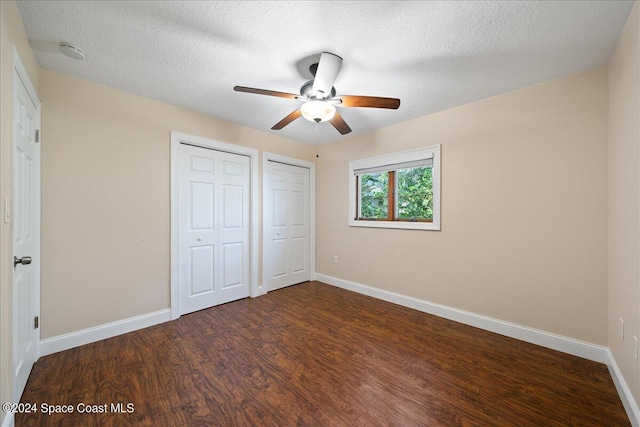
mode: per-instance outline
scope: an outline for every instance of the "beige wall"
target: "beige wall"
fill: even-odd
[[[636,400],[640,404],[640,363],[633,359],[633,335],[640,338],[640,71],[640,4],[635,4],[619,42],[609,67],[609,201],[609,317],[608,344],[615,359]],[[624,318],[625,332],[624,342],[620,337],[620,318]]]
[[[50,71],[40,70],[40,97],[43,104],[42,119],[43,136],[42,153],[42,339],[167,308],[170,304],[170,130],[177,131],[315,162],[315,147],[295,142],[180,108]]]
[[[12,195],[12,172],[13,146],[12,142],[13,98],[13,50],[15,46],[29,75],[34,88],[38,90],[38,70],[33,53],[29,45],[25,30],[15,1],[0,1],[0,204],[4,198],[11,199]],[[12,364],[11,307],[9,303],[12,299],[12,264],[13,252],[11,234],[11,224],[5,224],[1,220],[0,225],[0,381],[0,402],[6,402],[11,400],[12,393]],[[0,424],[6,414],[0,411]]]
[[[516,91],[322,146],[318,163],[317,206],[317,272],[601,345],[607,345],[607,69],[600,69]],[[441,232],[347,227],[348,209],[347,167],[350,160],[434,144],[442,144],[442,227]],[[334,255],[339,256],[340,264],[333,264]]]

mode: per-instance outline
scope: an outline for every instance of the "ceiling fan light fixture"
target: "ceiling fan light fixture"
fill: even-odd
[[[335,116],[336,108],[332,104],[325,101],[317,100],[313,100],[307,102],[302,105],[300,109],[303,117],[308,120],[314,122],[323,122],[331,119]]]

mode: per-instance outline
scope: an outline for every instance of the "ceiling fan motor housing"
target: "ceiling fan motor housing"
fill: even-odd
[[[314,80],[309,80],[303,84],[300,90],[300,94],[305,97],[309,99],[311,99],[315,98],[316,94],[313,92],[313,88]],[[336,96],[336,92],[335,87],[332,87],[330,94],[325,98],[328,99],[332,98]]]

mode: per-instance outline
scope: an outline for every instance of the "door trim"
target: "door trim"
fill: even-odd
[[[36,165],[34,214],[35,238],[35,250],[33,256],[34,282],[34,303],[36,315],[40,316],[40,305],[41,229],[41,155],[42,133],[41,131],[39,141],[36,145]],[[19,79],[14,79],[12,88],[13,106],[16,102],[16,85],[22,84],[34,105],[36,112],[34,125],[35,129],[41,130],[41,102],[18,52],[15,46],[13,46],[14,74]],[[13,384],[15,369],[14,362],[15,341],[18,334],[15,318],[15,307],[13,307],[14,298],[13,294],[14,288],[14,269],[10,268],[12,272],[11,281],[11,294],[9,298],[9,303],[11,307],[11,314],[10,318],[12,335],[10,339],[11,349],[9,356],[11,363],[11,394],[17,403],[21,396],[16,396],[15,384]],[[11,155],[12,167],[12,199],[11,213],[13,217],[15,194],[13,194],[15,182],[15,171],[13,167],[13,161],[15,150],[15,139],[13,135],[13,117],[12,120],[12,151]],[[40,356],[40,327],[35,331],[35,362]],[[9,258],[13,260],[14,254],[14,241],[11,237],[11,254]],[[11,233],[13,237],[14,218],[11,218]]]
[[[179,148],[181,143],[250,157],[251,188],[250,193],[250,240],[251,248],[250,255],[251,259],[250,286],[250,296],[254,297],[262,294],[258,281],[258,271],[259,257],[258,252],[259,220],[260,216],[258,196],[258,150],[182,133],[171,131],[171,254],[170,258],[171,272],[171,301],[170,305],[171,321],[180,318],[179,305],[179,231],[178,210],[179,196],[178,192],[179,184]]]
[[[266,246],[268,238],[267,234],[268,230],[266,226],[267,207],[264,201],[267,197],[267,187],[266,182],[268,170],[268,162],[270,161],[309,169],[310,172],[309,187],[309,242],[310,246],[309,259],[310,280],[315,280],[315,232],[316,228],[315,223],[316,199],[315,186],[316,188],[316,165],[315,163],[267,152],[263,152],[262,173],[262,199],[263,203],[262,210],[263,225],[262,230],[262,285],[262,294],[266,294],[267,290],[265,284],[268,280],[265,265],[265,260]]]

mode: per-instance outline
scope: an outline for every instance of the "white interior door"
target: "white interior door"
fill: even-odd
[[[249,157],[222,152],[218,152],[218,158],[220,167],[219,230],[218,240],[220,251],[220,264],[218,280],[220,292],[218,298],[218,304],[224,303],[247,297],[250,293],[250,246],[249,242],[250,234],[250,161]]]
[[[250,292],[249,266],[250,248],[249,210],[250,202],[250,161],[249,157],[181,144],[180,149],[179,184],[179,304],[181,315],[249,296]]]
[[[13,126],[14,146],[13,183],[13,251],[15,258],[13,273],[13,336],[14,400],[19,401],[34,363],[38,356],[39,331],[36,320],[39,310],[39,263],[40,183],[40,147],[36,140],[36,125],[39,121],[39,110],[18,73],[14,71],[14,103]]]
[[[267,188],[265,200],[265,227],[267,227],[267,252],[264,256],[267,281],[266,285],[268,290],[273,290],[310,280],[310,210],[309,206],[310,196],[310,171],[306,168],[270,161],[267,164],[267,175],[265,184]]]

